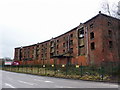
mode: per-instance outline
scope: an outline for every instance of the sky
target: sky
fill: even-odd
[[[101,9],[101,4],[107,1],[110,3],[115,3],[119,1],[119,0],[74,0],[0,0],[0,58],[9,57],[13,59],[14,57],[14,48],[24,46],[30,45],[45,41],[60,35],[74,28],[80,24],[81,23],[83,23],[93,17],[98,14],[98,13]]]

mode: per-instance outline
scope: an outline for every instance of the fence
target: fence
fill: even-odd
[[[14,71],[12,72],[27,73],[40,75],[49,76],[59,77],[72,78],[77,79],[92,80],[107,80],[111,79],[109,78],[113,76],[117,76],[119,75],[118,72],[120,68],[119,69],[119,65],[113,65],[113,63],[111,64],[106,66],[105,64],[98,67],[99,66],[84,66],[80,65],[82,66],[76,65],[28,65],[12,66],[5,66],[4,65],[3,70]]]

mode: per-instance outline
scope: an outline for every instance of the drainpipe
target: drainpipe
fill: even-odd
[[[88,47],[89,49],[88,37],[88,31],[87,27],[85,27],[85,31],[86,39],[86,44],[87,56],[87,64],[91,63],[90,62],[90,61],[89,57],[90,59],[89,54]]]

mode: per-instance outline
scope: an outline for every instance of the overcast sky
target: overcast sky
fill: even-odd
[[[101,2],[102,4],[105,0],[101,1],[103,0],[0,0],[0,58],[5,57],[15,58],[14,57],[14,48],[17,47],[29,45],[45,41],[62,34],[70,30],[79,25],[79,23],[83,23],[88,20],[94,16],[98,14],[98,13],[101,9]],[[115,3],[119,1],[120,0],[108,0],[108,2],[113,2]]]

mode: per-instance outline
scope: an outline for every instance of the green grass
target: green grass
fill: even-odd
[[[63,78],[78,79],[86,80],[99,81],[110,81],[111,77],[111,75],[101,72],[99,69],[91,69],[87,67],[87,68],[85,67],[81,69],[82,68],[77,68],[69,67],[66,71],[66,68],[56,67],[57,68],[49,67],[45,68],[41,67],[18,67],[20,68],[16,67],[4,67],[3,70],[11,71],[14,72],[23,73],[32,74],[46,76],[59,77]],[[104,77],[102,78],[101,76],[103,73]]]

